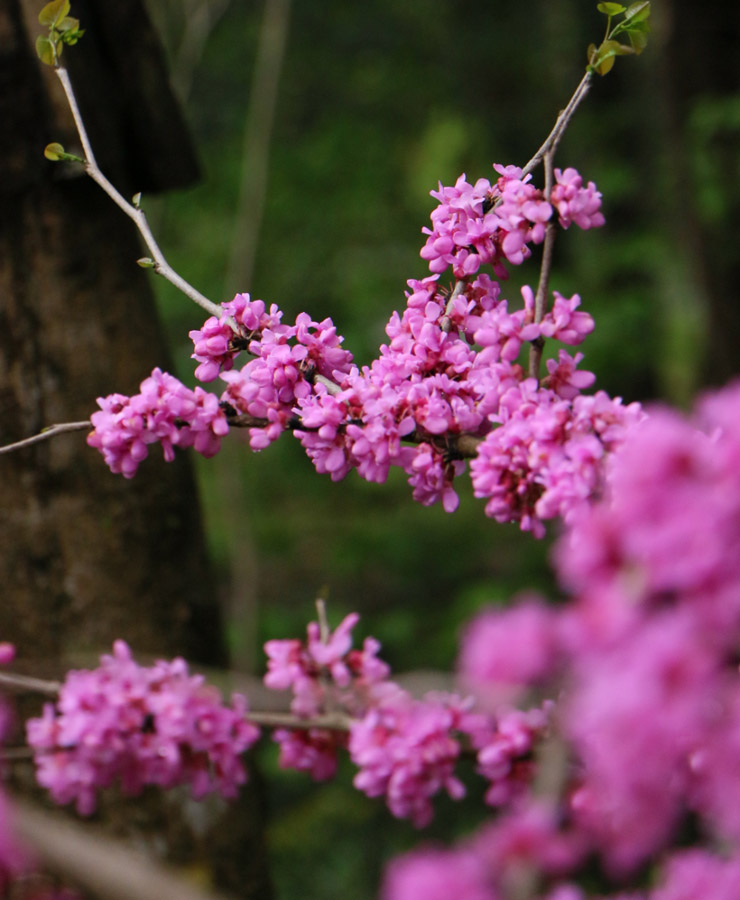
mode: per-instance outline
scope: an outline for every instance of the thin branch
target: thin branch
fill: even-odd
[[[535,323],[541,322],[546,312],[548,289],[553,257],[554,245],[557,229],[552,217],[546,226],[539,280],[535,296],[535,308],[534,319]],[[539,375],[544,342],[543,337],[539,337],[531,343],[529,354],[529,376],[539,379]],[[545,196],[549,201],[553,186],[553,148],[544,155],[545,178]]]
[[[328,621],[325,601],[322,597],[318,597],[315,602],[317,611],[317,616],[319,624],[321,641],[325,644],[328,643],[330,636],[330,629]]]
[[[551,132],[535,154],[524,167],[521,174],[522,178],[533,170],[544,158],[547,153],[553,155],[569,123],[578,107],[587,94],[592,80],[592,72],[586,72],[566,106],[559,115]]]
[[[82,146],[85,159],[83,164],[86,172],[136,225],[152,257],[154,271],[172,284],[186,296],[212,315],[219,317],[224,313],[222,307],[209,300],[177,273],[167,262],[152,233],[143,210],[126,200],[99,168],[82,118],[74,91],[67,70],[61,66],[56,66],[55,70],[66,96]]]
[[[57,697],[62,684],[57,681],[42,679],[10,672],[0,672],[0,686],[4,686],[19,692],[23,692],[40,693],[49,696]]]
[[[454,303],[457,299],[464,291],[467,285],[466,280],[458,280],[455,285],[453,290],[446,305],[444,314],[440,322],[440,327],[443,332],[448,333],[452,330],[452,322],[450,317]]]
[[[31,747],[25,747],[3,747],[0,751],[0,760],[2,763],[13,762],[26,762],[34,759],[34,752]]]
[[[73,822],[69,817],[43,811],[13,797],[10,815],[14,831],[46,869],[95,896],[104,897],[108,900],[218,900],[225,895],[202,890],[176,872],[128,848],[120,842],[101,836],[96,827]]]
[[[38,434],[8,445],[0,446],[0,454],[8,453],[34,444],[39,443],[63,433],[90,430],[92,426],[89,419],[84,421],[57,424],[48,427]]]
[[[351,719],[347,716],[337,712],[323,715],[316,715],[309,718],[299,717],[289,713],[250,711],[246,715],[246,719],[256,725],[271,728],[287,728],[299,730],[305,730],[317,728],[336,731],[348,731]]]
[[[281,727],[299,729],[320,728],[334,730],[347,731],[351,720],[348,716],[335,712],[313,716],[309,718],[296,716],[288,712],[250,710],[245,717],[250,722],[265,727]],[[9,672],[0,672],[0,688],[7,688],[20,693],[34,693],[57,698],[62,687],[62,682],[36,678]],[[0,757],[8,758],[7,751],[3,750]],[[21,753],[22,748],[17,748],[17,755]]]

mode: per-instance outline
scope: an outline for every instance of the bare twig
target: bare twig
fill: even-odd
[[[317,728],[336,731],[347,731],[351,722],[350,717],[337,712],[321,715],[316,715],[309,718],[299,717],[289,713],[249,711],[245,717],[253,724],[269,728],[286,728],[300,730],[305,730]]]
[[[0,446],[0,454],[9,453],[16,450],[39,443],[63,433],[90,430],[91,426],[90,420],[83,421],[57,424],[48,427],[38,434],[4,446]]]
[[[546,305],[556,232],[556,225],[551,217],[546,227],[538,286],[535,295],[535,307],[534,320],[537,324],[543,320],[546,310]],[[529,354],[529,376],[538,379],[544,343],[543,337],[539,337],[531,343]],[[549,199],[551,195],[553,186],[553,148],[545,153],[544,159],[545,175],[545,197]]]
[[[55,71],[65,93],[83,149],[85,171],[136,225],[152,257],[154,271],[161,275],[185,295],[212,315],[219,317],[223,314],[223,308],[205,297],[176,272],[167,262],[152,233],[143,210],[126,200],[99,168],[82,118],[74,91],[67,70],[58,64]]]
[[[592,73],[587,71],[566,106],[560,113],[553,128],[547,138],[522,170],[522,178],[536,168],[548,153],[553,155],[569,123],[578,107],[587,94],[592,80]]]
[[[0,759],[3,763],[10,762],[26,762],[33,759],[34,753],[30,747],[3,747],[0,751]]]
[[[176,872],[133,851],[119,842],[101,836],[98,829],[73,822],[70,818],[40,810],[15,798],[12,803],[11,819],[15,833],[47,870],[69,881],[95,896],[104,897],[108,900],[224,900],[224,895],[202,890]]]
[[[445,308],[445,311],[440,323],[440,327],[443,332],[448,333],[452,330],[452,323],[450,317],[454,303],[460,295],[464,292],[467,282],[464,280],[458,280],[455,285]]]
[[[0,671],[0,685],[11,689],[18,692],[40,693],[49,696],[57,697],[62,684],[57,681],[41,679],[10,672],[4,672]]]

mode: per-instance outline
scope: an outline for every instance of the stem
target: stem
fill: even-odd
[[[329,394],[336,395],[342,392],[342,387],[338,384],[327,377],[317,373],[313,378],[314,382],[322,384],[326,387]]]
[[[209,300],[171,268],[152,233],[143,210],[128,202],[102,172],[98,166],[79,108],[77,101],[67,70],[60,65],[54,69],[65,93],[82,146],[85,158],[84,167],[86,172],[136,225],[154,261],[154,271],[172,284],[186,296],[213,316],[220,317],[223,313],[222,307]]]
[[[556,232],[556,226],[552,218],[547,224],[543,249],[539,280],[535,296],[535,310],[534,319],[535,323],[541,322],[546,312],[546,305]],[[539,337],[532,342],[529,353],[529,375],[539,380],[539,374],[544,342],[543,337]],[[545,197],[549,200],[553,186],[553,148],[544,155],[545,178]]]
[[[171,869],[127,848],[117,841],[101,836],[96,826],[84,825],[71,821],[69,817],[43,811],[14,797],[9,815],[19,839],[28,847],[47,870],[76,885],[92,895],[110,900],[166,900],[171,897],[180,900],[218,900],[225,895],[203,890]]]
[[[253,724],[271,728],[285,728],[305,730],[317,728],[338,731],[348,731],[351,720],[348,716],[338,713],[334,713],[314,716],[310,718],[299,717],[290,713],[250,711],[246,717]]]
[[[444,315],[440,323],[440,327],[443,332],[448,333],[452,330],[452,324],[450,316],[454,302],[464,291],[467,284],[466,280],[458,280],[456,283],[446,306]]]
[[[323,598],[319,597],[316,600],[317,616],[319,624],[321,640],[324,644],[328,643],[330,631],[326,610],[326,604]]]
[[[348,730],[351,718],[339,712],[333,712],[308,718],[282,712],[251,710],[246,715],[247,720],[257,725],[268,727],[283,727],[299,729],[319,728],[344,731]],[[35,693],[57,698],[62,687],[62,682],[43,679],[7,672],[0,672],[0,686],[19,692]],[[323,605],[323,600],[317,600],[317,605]],[[326,618],[324,610],[323,619],[325,624]],[[320,612],[319,619],[323,618]]]
[[[84,421],[56,424],[48,427],[38,434],[22,440],[6,445],[0,447],[0,454],[8,453],[44,441],[62,433],[88,430],[92,427],[89,419]]]
[[[49,696],[56,697],[61,689],[61,683],[57,681],[48,680],[7,672],[0,672],[0,685],[7,687],[19,692],[40,693]]]
[[[547,153],[554,153],[569,123],[578,107],[587,94],[592,80],[592,72],[586,72],[566,106],[560,113],[552,130],[544,142],[522,170],[521,178],[533,170],[543,159]]]

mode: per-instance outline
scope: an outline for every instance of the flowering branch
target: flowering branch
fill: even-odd
[[[132,478],[152,443],[159,442],[168,461],[177,447],[193,447],[205,456],[215,455],[231,424],[250,428],[250,448],[261,451],[286,431],[293,431],[319,471],[338,481],[353,469],[369,481],[384,482],[392,465],[405,469],[416,500],[426,505],[441,502],[448,513],[459,503],[453,484],[470,457],[475,495],[487,498],[486,514],[501,521],[514,521],[541,536],[543,519],[569,515],[601,485],[604,455],[622,440],[605,422],[614,418],[624,427],[640,416],[637,408],[626,410],[608,397],[609,414],[596,410],[602,401],[578,396],[593,383],[594,374],[576,370],[581,357],[561,352],[540,384],[539,371],[545,337],[577,346],[593,328],[591,316],[577,310],[581,297],[565,298],[556,293],[549,312],[547,298],[553,247],[555,209],[561,226],[596,227],[604,223],[599,192],[573,169],[553,170],[553,155],[597,68],[593,62],[540,149],[524,168],[494,165],[499,176],[493,184],[483,177],[471,186],[462,175],[454,186],[431,192],[438,201],[421,255],[429,263],[430,277],[409,281],[406,311],[393,314],[386,329],[389,340],[372,365],[358,369],[329,318],[317,323],[301,312],[293,325],[283,324],[279,308],[238,293],[232,302],[205,307],[216,313],[192,334],[197,379],[206,383],[220,376],[228,385],[220,398],[197,387],[192,391],[158,368],[142,383],[140,395],[99,398],[88,443],[102,452],[111,470]],[[86,154],[85,167],[137,224],[147,243],[154,240],[136,199],[129,205],[99,172],[66,72],[59,66],[55,28],[61,29],[69,0],[56,0],[50,13],[52,58],[70,103]],[[511,309],[496,279],[506,278],[508,265],[521,265],[544,240],[537,293],[523,287],[524,309]],[[596,440],[601,452],[588,451],[580,467],[570,463],[581,451],[569,443]],[[545,160],[545,190],[532,185],[528,171]],[[450,267],[455,280],[451,293],[437,281]],[[531,345],[527,370],[516,361],[525,344]],[[245,350],[253,359],[236,372],[235,357]],[[551,437],[533,453],[529,444],[534,434]],[[141,264],[164,265],[158,246],[150,244],[155,258]],[[634,32],[634,22],[606,35]],[[68,158],[61,147],[52,151],[52,158]],[[615,4],[607,4],[610,28]]]

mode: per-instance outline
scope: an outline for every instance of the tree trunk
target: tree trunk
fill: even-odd
[[[38,5],[27,3],[26,20],[20,0],[7,0],[0,7],[0,341],[0,444],[11,443],[55,422],[85,419],[95,410],[95,397],[116,391],[132,393],[156,364],[166,368],[168,359],[148,277],[134,262],[142,253],[134,226],[91,181],[69,167],[44,160],[44,144],[57,139],[73,152],[77,142],[51,70],[43,71],[32,54]],[[180,654],[193,661],[222,667],[226,661],[218,606],[202,534],[193,476],[186,456],[165,465],[156,446],[131,482],[111,474],[81,434],[69,434],[0,458],[0,576],[3,586],[0,639],[14,641],[30,672],[59,676],[70,654],[105,652],[117,636],[126,639],[137,652],[167,656]],[[139,2],[114,4],[77,1],[74,12],[87,32],[79,45],[65,52],[103,169],[125,191],[161,189],[192,180],[196,170],[191,147],[170,92],[155,36]],[[153,795],[143,800],[106,802],[104,816],[117,832],[163,848],[163,856],[201,868],[214,885],[248,898],[269,896],[255,796],[228,809],[221,803],[206,804],[196,818],[182,797]]]

